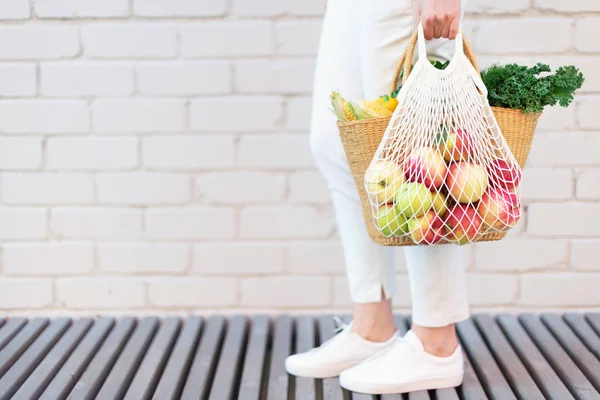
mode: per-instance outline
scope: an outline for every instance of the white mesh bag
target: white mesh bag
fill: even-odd
[[[455,39],[455,55],[444,70],[437,69],[427,58],[423,28],[419,23],[417,45],[419,57],[412,70],[408,75],[398,95],[399,102],[376,153],[365,174],[365,188],[369,198],[374,224],[387,237],[407,236],[416,244],[427,245],[450,242],[462,245],[478,241],[487,233],[506,231],[517,223],[521,213],[519,188],[522,171],[504,139],[487,100],[487,91],[478,72],[464,52],[462,32]]]

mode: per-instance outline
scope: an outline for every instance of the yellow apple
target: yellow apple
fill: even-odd
[[[399,211],[408,218],[419,217],[428,212],[432,205],[433,201],[433,195],[425,185],[415,182],[409,182],[402,185],[396,196],[396,205]]]
[[[366,178],[367,192],[374,197],[378,205],[380,205],[393,202],[395,196],[400,187],[405,181],[404,173],[398,164],[390,161],[380,161],[369,167],[366,174]]]
[[[393,205],[387,204],[379,208],[378,213],[377,225],[380,231],[387,237],[404,235],[407,231],[406,223],[407,223],[406,217],[400,213],[398,211]]]

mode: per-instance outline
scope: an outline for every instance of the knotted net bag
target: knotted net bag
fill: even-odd
[[[430,245],[440,243],[454,243],[462,245],[478,241],[499,239],[519,221],[521,215],[520,188],[521,169],[503,136],[487,99],[487,91],[482,81],[470,49],[460,31],[456,39],[454,55],[445,69],[437,69],[427,58],[423,29],[420,23],[417,29],[417,60],[412,68],[412,53],[409,47],[404,58],[403,84],[398,96],[399,104],[391,118],[375,154],[364,175],[364,185],[370,205],[373,225],[385,236],[400,238],[407,244]]]

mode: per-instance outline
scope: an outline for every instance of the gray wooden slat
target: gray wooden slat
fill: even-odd
[[[509,341],[533,378],[537,383],[540,390],[544,393],[545,397],[551,400],[566,400],[573,399],[573,397],[567,388],[539,350],[518,320],[516,316],[508,315],[501,315],[496,318],[499,325]]]
[[[280,400],[288,398],[288,389],[289,381],[287,372],[285,370],[285,358],[290,355],[292,341],[292,319],[288,316],[278,316],[274,322],[273,342],[271,356],[271,360],[269,366],[269,374],[267,400]]]
[[[586,313],[585,317],[597,334],[600,335],[600,313]]]
[[[158,318],[154,317],[145,317],[141,319],[126,345],[99,391],[97,398],[102,399],[121,399],[125,394],[143,357],[151,343],[158,328],[159,322]]]
[[[465,320],[456,325],[464,349],[468,354],[479,379],[487,393],[488,397],[494,400],[503,400],[516,399],[514,393],[479,333],[476,328],[472,320]]]
[[[497,324],[494,318],[489,315],[475,315],[473,319],[477,327],[487,343],[488,347],[491,351],[496,359],[518,398],[524,400],[545,400],[544,396],[510,344]]]
[[[461,394],[461,400],[487,400],[488,398],[484,391],[483,387],[476,374],[468,354],[464,350],[464,346],[460,343],[463,349],[464,365],[464,373],[463,382],[460,388],[458,389]]]
[[[3,326],[6,321],[4,318],[0,318],[0,328]]]
[[[248,322],[246,317],[240,316],[235,316],[230,319],[227,328],[227,332],[215,374],[209,400],[233,400],[237,393],[239,382],[239,376],[242,366],[245,344],[247,338]]]
[[[302,353],[310,350],[315,347],[315,322],[312,316],[298,316],[295,321],[295,327],[296,331],[295,338],[295,343],[296,353]],[[315,380],[311,378],[295,377],[295,398],[299,400],[315,400],[316,396],[316,391]]]
[[[566,313],[563,317],[564,320],[577,335],[592,353],[600,360],[600,334],[597,334],[585,319],[585,318],[582,314],[570,313]]]
[[[267,350],[270,333],[270,320],[268,316],[261,315],[253,318],[251,325],[246,353],[240,381],[240,386],[238,398],[250,400],[260,400],[262,391],[263,382],[266,378],[264,374]]]
[[[135,318],[131,317],[119,319],[113,330],[103,342],[101,347],[93,357],[91,361],[79,379],[75,384],[67,399],[70,400],[90,400],[95,398],[101,386],[106,378],[135,327],[137,322]],[[53,399],[48,396],[48,400]]]
[[[177,337],[181,324],[181,319],[177,317],[169,317],[164,320],[161,325],[151,346],[143,357],[144,357],[124,397],[125,400],[143,400],[150,399],[163,372],[164,367]]]
[[[434,391],[433,398],[436,400],[459,400],[459,398],[456,389],[439,389]]]
[[[323,394],[323,400],[344,400],[344,394],[343,390],[339,384],[338,378],[328,378],[322,380]],[[336,326],[332,316],[321,316],[318,320],[319,333],[320,339],[320,344],[322,344],[329,340],[335,335]]]
[[[4,375],[21,355],[25,352],[30,345],[46,327],[49,323],[48,318],[34,318],[27,323],[0,352],[0,377],[4,376]]]
[[[542,320],[546,326],[552,333],[569,355],[575,363],[597,390],[600,391],[600,361],[586,347],[559,315],[542,314]]]
[[[206,320],[206,324],[196,353],[193,360],[183,391],[181,398],[183,400],[189,400],[204,399],[209,393],[213,376],[222,344],[225,325],[225,319],[221,316],[212,316]]]
[[[60,337],[67,329],[71,323],[71,318],[59,318],[51,323],[38,337],[12,366],[0,380],[0,400],[7,400],[11,398],[47,353],[56,343]]]
[[[27,379],[15,394],[14,398],[21,399],[37,399],[63,366],[70,355],[92,325],[94,321],[90,318],[83,318],[74,322],[67,332],[62,336],[58,342]],[[70,373],[74,370],[67,369]]]
[[[174,400],[179,399],[191,364],[192,358],[196,350],[203,324],[202,317],[193,316],[186,319],[182,331],[178,338],[173,351],[170,356],[164,371],[152,398],[154,400]]]
[[[22,328],[27,322],[27,318],[10,318],[0,329],[0,350],[2,350],[6,345]]]
[[[538,316],[530,314],[520,315],[519,319],[528,333],[550,364],[565,383],[573,395],[579,400],[600,399],[600,396],[586,377],[577,367],[565,351],[543,324]]]

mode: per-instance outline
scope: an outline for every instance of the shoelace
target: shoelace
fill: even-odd
[[[340,317],[336,316],[333,317],[333,318],[335,322],[336,326],[335,330],[334,328],[334,333],[337,334],[341,332],[347,328],[348,326]]]

